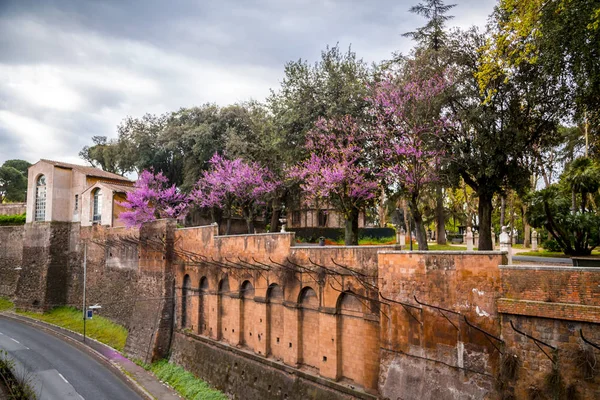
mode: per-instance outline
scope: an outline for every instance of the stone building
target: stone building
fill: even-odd
[[[126,193],[133,190],[133,182],[125,177],[104,171],[97,168],[42,159],[30,167],[28,173],[28,182],[26,223],[51,221],[62,222],[80,222],[82,226],[90,226],[96,224],[108,226],[123,226],[118,219],[118,215],[122,208],[118,203],[125,200]]]
[[[290,207],[287,212],[286,219],[286,226],[289,228],[345,228],[345,220],[343,215],[328,204],[311,204],[300,207]],[[364,211],[360,211],[359,216],[359,228],[367,227],[368,225]]]

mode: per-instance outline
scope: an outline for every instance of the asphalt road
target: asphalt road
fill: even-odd
[[[15,362],[17,369],[25,372],[34,385],[40,400],[76,399],[95,400],[105,399],[116,400],[134,400],[142,398],[109,369],[104,365],[81,350],[51,334],[25,324],[12,320],[0,317],[0,349],[4,349]]]

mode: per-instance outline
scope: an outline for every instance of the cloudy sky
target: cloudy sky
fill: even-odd
[[[315,62],[324,46],[338,43],[344,48],[350,45],[366,61],[378,61],[388,58],[393,51],[408,52],[412,43],[400,34],[424,24],[424,20],[407,11],[417,0],[148,0],[0,0],[0,165],[7,159],[19,158],[34,162],[42,158],[82,163],[77,154],[96,134],[116,138],[116,125],[127,116],[140,116],[146,113],[161,113],[208,102],[224,105],[251,98],[263,100],[272,88],[276,89],[282,77],[285,62],[301,58]],[[451,11],[455,16],[450,25],[465,27],[472,25],[484,26],[495,0],[455,0],[457,6]]]

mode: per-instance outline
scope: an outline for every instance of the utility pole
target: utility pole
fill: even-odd
[[[84,249],[83,272],[83,326],[83,341],[85,344],[86,338],[86,284],[87,262],[87,241],[85,241],[84,244]]]

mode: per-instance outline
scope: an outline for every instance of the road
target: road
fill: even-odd
[[[28,372],[40,400],[76,399],[95,400],[105,399],[116,400],[130,400],[143,399],[139,395],[123,382],[123,380],[107,367],[86,353],[53,335],[23,323],[0,317],[0,348],[8,352],[10,358],[14,360],[17,368]]]

